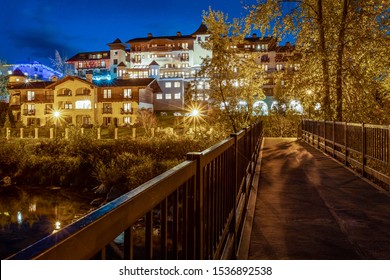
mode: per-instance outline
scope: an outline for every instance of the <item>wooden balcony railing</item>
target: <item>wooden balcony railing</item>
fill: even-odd
[[[23,109],[23,115],[27,116],[31,116],[36,114],[36,110],[34,109]]]
[[[102,111],[103,114],[112,114],[112,108],[110,107],[106,108],[103,108]]]
[[[255,165],[260,149],[262,134],[262,123],[260,122],[201,152],[189,153],[186,161],[147,182],[135,189],[108,203],[72,224],[10,257],[9,259],[71,259],[112,258],[113,240],[121,234],[123,237],[123,244],[115,250],[115,258],[122,259],[235,259],[240,239],[249,195],[251,189]]]
[[[302,136],[303,140],[315,147],[331,155],[336,159],[348,167],[378,184],[385,189],[390,190],[390,127],[388,126],[328,121],[302,120]]]
[[[131,109],[120,108],[121,115],[122,114],[133,114],[133,110]]]

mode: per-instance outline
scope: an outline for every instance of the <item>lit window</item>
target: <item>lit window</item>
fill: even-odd
[[[76,109],[91,109],[91,101],[89,100],[79,100],[81,101],[76,101],[75,106]]]
[[[172,99],[172,95],[169,93],[168,92],[165,96],[165,99]]]
[[[30,101],[34,101],[35,99],[35,92],[33,91],[27,91],[27,100]]]
[[[181,99],[181,93],[175,93],[174,95],[174,99]]]
[[[131,124],[131,117],[124,117],[123,120],[124,124]]]
[[[123,96],[125,98],[132,98],[132,89],[124,89]]]
[[[277,71],[281,71],[283,67],[283,65],[282,64],[278,64],[277,63],[276,68]]]
[[[180,86],[180,82],[174,82],[174,86],[175,88],[179,88]]]
[[[265,64],[264,63],[263,68],[265,71],[268,71],[268,66],[269,65]]]
[[[157,100],[161,100],[163,96],[162,94],[156,94],[156,98]]]
[[[165,85],[166,88],[171,88],[172,86],[171,82],[166,82]]]
[[[72,109],[73,107],[72,102],[66,101],[64,104],[64,109]]]
[[[103,98],[111,98],[111,89],[104,89],[103,94]]]
[[[131,112],[131,103],[124,103],[123,106],[124,111],[127,112]]]

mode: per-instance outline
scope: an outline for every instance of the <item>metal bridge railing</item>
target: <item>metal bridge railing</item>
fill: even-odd
[[[105,205],[56,233],[49,236],[10,257],[9,259],[143,259],[235,259],[240,238],[256,162],[260,149],[262,137],[262,122],[259,122],[202,152],[188,154],[186,161]],[[118,238],[124,241],[117,242]]]
[[[303,140],[315,147],[329,154],[350,168],[378,184],[386,190],[390,190],[390,126],[351,123],[330,121],[324,121],[308,120],[306,119],[302,121],[302,136]]]

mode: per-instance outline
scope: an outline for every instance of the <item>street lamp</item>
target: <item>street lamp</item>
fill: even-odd
[[[53,112],[53,116],[55,121],[55,138],[57,138],[58,120],[59,119],[61,115],[60,111],[57,111],[57,110]]]
[[[191,113],[192,118],[193,116],[194,126],[194,139],[196,136],[196,123],[198,116],[199,118],[200,113],[198,109],[193,109]]]

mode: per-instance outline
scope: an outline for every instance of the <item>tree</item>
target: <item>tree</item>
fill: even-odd
[[[210,88],[208,91],[210,103],[212,107],[213,115],[221,121],[228,124],[233,132],[237,132],[252,122],[254,117],[253,105],[255,98],[260,99],[264,99],[262,87],[265,82],[264,75],[264,71],[256,61],[256,57],[251,55],[243,56],[239,51],[237,46],[243,43],[244,37],[247,31],[243,29],[243,23],[236,19],[229,23],[228,17],[222,12],[210,10],[204,13],[203,20],[209,31],[209,37],[207,41],[203,43],[203,47],[208,50],[212,50],[212,57],[208,57],[204,58],[202,67],[200,72],[200,76],[209,78]]]
[[[308,91],[315,92],[311,97],[321,104],[323,118],[352,121],[366,121],[376,114],[371,114],[364,120],[356,116],[361,116],[379,107],[383,109],[388,99],[389,94],[386,90],[386,78],[389,74],[390,45],[389,34],[389,1],[377,0],[344,0],[340,1],[324,0],[259,0],[257,5],[253,6],[247,22],[256,25],[259,20],[263,20],[262,25],[268,27],[267,32],[277,32],[270,28],[274,22],[279,34],[296,34],[296,40],[297,51],[302,55],[301,70],[294,75],[290,89],[304,101]],[[372,121],[378,121],[382,118],[373,118]]]
[[[73,69],[71,64],[66,63],[67,59],[67,57],[61,57],[61,56],[58,50],[55,50],[55,57],[53,58],[49,57],[50,60],[54,69],[59,72],[64,76],[73,75]]]
[[[0,60],[0,102],[4,101],[8,101],[8,98],[9,94],[7,90],[7,80],[6,76],[7,70],[5,66],[6,62],[2,60]]]
[[[151,136],[151,130],[156,127],[158,122],[156,116],[151,111],[144,108],[142,108],[142,109],[138,111],[138,123],[144,128],[145,134],[145,135],[150,136]]]

